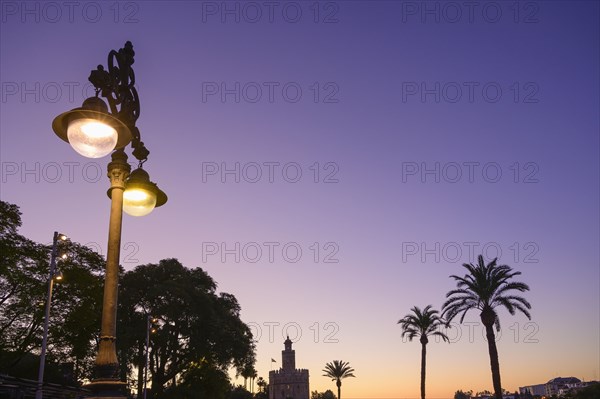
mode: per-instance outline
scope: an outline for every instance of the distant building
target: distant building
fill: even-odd
[[[569,393],[573,393],[578,391],[588,386],[599,383],[596,381],[592,381],[584,382],[586,381],[582,382],[568,383],[564,387],[559,389],[558,392],[558,396],[563,396]]]
[[[476,396],[472,396],[471,399],[494,399],[495,397],[496,396],[485,394],[481,394],[483,395]],[[503,399],[515,399],[517,395],[513,394],[503,394]]]
[[[309,399],[310,392],[309,389],[309,373],[307,369],[296,369],[295,364],[295,352],[292,348],[292,342],[288,336],[284,344],[285,348],[282,352],[282,367],[278,370],[270,371],[269,376],[269,399]]]
[[[520,395],[544,396],[546,395],[546,384],[537,384],[535,385],[528,385],[530,386],[519,387],[519,391]]]
[[[572,377],[565,377],[567,378],[560,377],[552,379],[545,384],[546,390],[545,395],[548,396],[558,395],[566,390],[564,389],[569,389],[569,385],[578,384],[582,383],[578,378]]]
[[[521,395],[544,396],[562,396],[571,391],[575,391],[589,385],[589,383],[582,382],[578,378],[572,377],[558,377],[550,380],[544,384],[528,385],[530,386],[519,387],[519,392]]]

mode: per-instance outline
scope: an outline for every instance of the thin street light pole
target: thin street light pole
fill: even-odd
[[[147,377],[149,358],[149,342],[150,330],[151,316],[149,315],[147,316],[146,335],[145,360],[144,373],[143,395],[143,399],[146,399],[147,391]]]
[[[55,270],[56,268],[57,244],[59,233],[55,231],[53,237],[53,242],[51,256],[50,268],[47,291],[45,309],[43,337],[40,358],[38,377],[38,381],[36,393],[36,399],[43,399],[43,385],[46,353],[47,349],[47,342],[49,323],[49,318]]]

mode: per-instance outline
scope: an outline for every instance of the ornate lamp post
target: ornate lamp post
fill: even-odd
[[[156,207],[162,206],[167,200],[166,194],[150,181],[149,176],[142,168],[149,154],[141,139],[140,131],[135,125],[140,113],[140,106],[138,94],[135,88],[135,75],[132,68],[135,53],[129,40],[119,51],[111,50],[108,56],[108,72],[100,65],[90,73],[89,81],[95,86],[96,96],[86,99],[82,106],[57,116],[52,123],[53,130],[63,140],[69,142],[76,151],[86,157],[97,158],[105,156],[112,152],[112,161],[108,165],[108,176],[111,184],[108,192],[111,202],[101,329],[99,346],[96,362],[95,379],[87,386],[94,392],[95,397],[112,398],[123,398],[126,382],[120,381],[115,341],[116,337],[116,319],[118,292],[118,272],[120,253],[122,217],[123,210],[134,216],[142,216],[148,214]],[[132,153],[139,162],[138,168],[132,172],[124,149],[130,141],[133,149]],[[108,103],[108,107],[100,97],[104,97]]]

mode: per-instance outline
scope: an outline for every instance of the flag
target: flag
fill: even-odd
[[[271,362],[275,362],[277,361],[272,358],[271,359]]]

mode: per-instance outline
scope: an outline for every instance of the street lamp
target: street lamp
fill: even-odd
[[[108,108],[105,102],[96,96],[85,100],[81,108],[77,108],[59,115],[53,122],[53,129],[60,138],[70,143],[77,152],[86,157],[93,158],[100,158],[106,156],[115,149],[123,148],[132,140],[132,134],[127,125],[108,113]]]
[[[162,206],[167,200],[166,194],[161,190],[158,187],[155,183],[151,182],[148,173],[140,167],[131,173],[127,182],[127,187],[123,194],[124,198],[124,211],[130,215],[135,216],[143,216],[149,213],[156,207]]]
[[[53,241],[51,253],[51,258],[46,299],[43,335],[38,374],[38,381],[36,393],[36,399],[43,399],[43,385],[45,362],[47,347],[47,341],[49,325],[49,315],[50,311],[54,280],[62,280],[62,274],[56,271],[56,262],[58,247],[58,242],[67,240],[67,236],[55,231],[53,235]]]
[[[140,131],[135,125],[140,113],[140,103],[135,84],[135,76],[132,66],[135,54],[132,43],[128,41],[119,51],[111,50],[108,56],[108,71],[101,65],[91,72],[89,80],[95,88],[95,97],[86,99],[81,107],[63,113],[55,118],[52,124],[54,132],[63,140],[69,142],[76,151],[85,157],[96,158],[105,156],[112,152],[112,161],[108,165],[108,175],[110,182],[108,194],[111,201],[101,328],[99,347],[96,359],[95,378],[88,386],[96,397],[124,398],[123,392],[127,383],[120,380],[115,341],[116,337],[116,321],[119,265],[122,221],[123,210],[135,216],[142,216],[167,202],[167,195],[154,183],[150,182],[148,175],[142,168],[148,157],[149,153],[141,139]],[[136,170],[130,174],[131,167],[127,162],[128,157],[123,149],[130,143],[133,149],[132,153],[139,162]],[[101,95],[108,103],[101,99]]]
[[[149,342],[151,333],[156,333],[155,323],[157,323],[158,319],[148,315],[147,316],[146,332],[145,353],[144,379],[143,386],[143,399],[146,399],[147,393],[147,378],[149,359]]]

